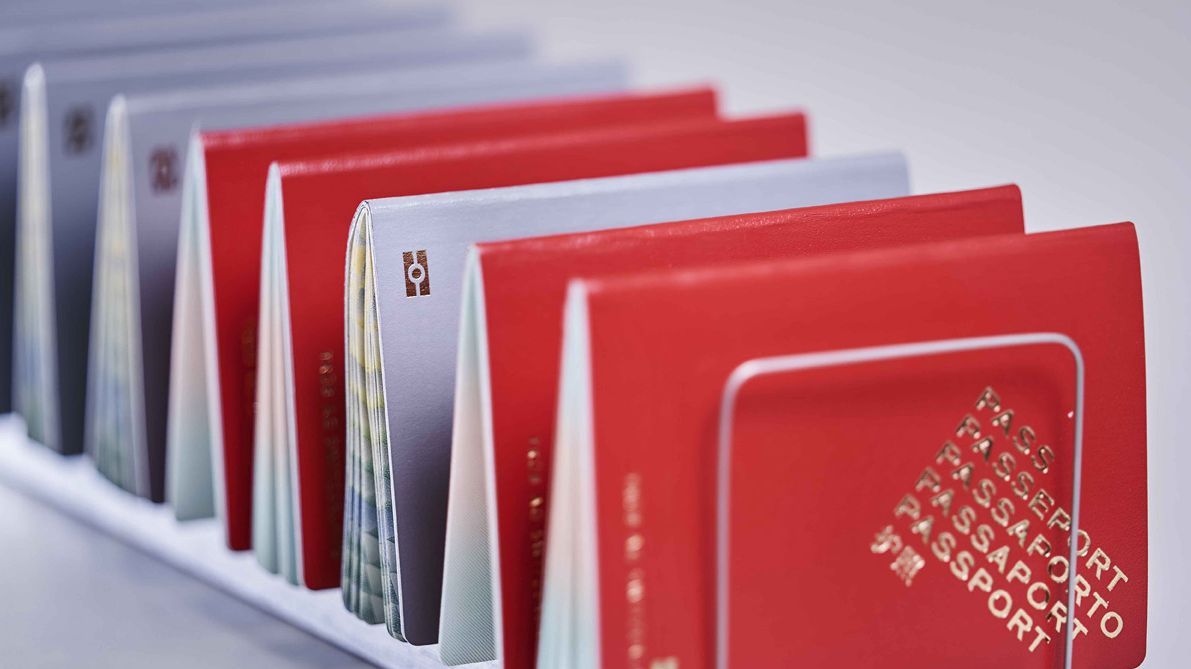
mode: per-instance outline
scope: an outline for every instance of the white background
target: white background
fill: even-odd
[[[1191,2],[965,2],[961,0],[905,0],[898,2],[766,0],[727,2],[692,0],[500,0],[468,0],[462,4],[473,24],[529,25],[538,31],[550,56],[625,54],[642,85],[713,82],[722,88],[730,112],[755,112],[805,106],[812,116],[813,151],[823,156],[896,147],[907,152],[916,193],[1011,183],[1022,186],[1029,231],[1133,220],[1140,235],[1146,317],[1150,488],[1150,668],[1189,666],[1180,646],[1191,630],[1191,566],[1187,559],[1191,529],[1191,495],[1184,484],[1191,459],[1183,421],[1189,418],[1191,321],[1187,262],[1191,255]]]

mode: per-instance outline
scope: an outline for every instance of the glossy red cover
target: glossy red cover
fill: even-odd
[[[473,189],[805,156],[807,149],[805,117],[799,113],[733,121],[699,120],[662,123],[377,155],[347,156],[335,160],[280,164],[291,318],[297,431],[297,459],[304,582],[313,589],[339,586],[344,468],[325,465],[329,462],[342,462],[344,413],[342,374],[335,376],[333,397],[328,396],[318,373],[329,354],[333,367],[342,369],[343,333],[343,260],[352,214],[362,199]],[[323,412],[332,412],[333,420],[324,421]],[[442,337],[456,337],[456,332],[443,332]]]
[[[548,504],[549,477],[531,481],[526,475],[526,444],[535,444],[539,471],[550,472],[561,345],[560,324],[568,279],[577,276],[592,277],[644,268],[673,268],[714,264],[735,264],[744,260],[794,257],[829,252],[1023,231],[1021,196],[1016,186],[998,188],[814,207],[483,244],[476,245],[484,286],[495,470],[503,644],[501,658],[507,666],[531,666],[535,652],[542,563],[532,535],[542,529],[546,512],[535,520],[530,518],[531,499],[540,497]]]
[[[571,98],[284,126],[201,133],[205,161],[215,305],[216,335],[227,506],[227,544],[234,550],[250,549],[253,414],[257,318],[265,178],[268,166],[275,161],[323,158],[355,151],[395,150],[673,119],[708,119],[716,117],[715,91],[706,88],[666,93]]]
[[[587,282],[592,365],[602,667],[646,667],[651,659],[672,658],[683,668],[713,667],[715,644],[714,595],[716,435],[721,397],[730,373],[750,358],[956,338],[1036,332],[1062,332],[1079,344],[1086,368],[1081,526],[1102,551],[1079,565],[1091,588],[1112,604],[1099,606],[1090,593],[1082,598],[1078,618],[1089,631],[1075,642],[1075,667],[1136,667],[1145,655],[1147,576],[1146,431],[1143,319],[1139,261],[1133,225],[1120,224],[1083,229],[952,242],[789,262],[754,263],[700,271],[631,275]],[[1012,666],[1054,666],[1046,650],[1033,652],[1003,627],[1008,621],[982,619],[980,628],[964,628],[942,608],[930,639],[884,634],[893,657],[904,661],[904,649],[929,642],[963,647],[966,667],[1002,667],[1008,644],[1020,658]],[[842,590],[828,601],[792,602],[777,597],[754,601],[755,609],[731,611],[746,624],[764,625],[802,604],[819,607],[824,621],[840,620],[864,605]],[[884,498],[885,469],[849,459],[848,474],[869,479],[891,514],[898,501]],[[855,573],[866,597],[881,593],[890,575],[886,566]],[[840,474],[836,470],[789,471],[790,485],[814,485]],[[868,549],[875,528],[840,525],[836,531],[856,535],[858,549]],[[814,628],[769,630],[770,634],[838,635],[839,630]],[[624,539],[635,531],[644,535],[643,549],[628,560]],[[628,527],[623,502],[630,491],[639,525]],[[909,457],[915,467],[922,467],[921,443],[914,443]],[[788,551],[800,547],[762,544],[751,549]],[[900,448],[902,443],[891,436],[873,448]],[[859,630],[848,639],[862,649],[868,642]],[[625,596],[627,584],[644,595],[632,602]],[[927,666],[931,663],[898,661],[888,666]],[[1128,578],[1107,589],[1116,576],[1118,566]],[[961,586],[955,600],[976,599]],[[832,513],[831,507],[815,506],[805,513]],[[895,629],[900,623],[894,614],[883,623]],[[839,557],[824,551],[817,559],[828,562]],[[1106,619],[1114,639],[1100,629]],[[854,503],[868,504],[865,492]]]
[[[741,372],[729,397],[730,447],[717,465],[732,481],[726,492],[728,566],[717,575],[726,583],[726,648],[730,666],[931,666],[1062,667],[1066,584],[1053,581],[1068,572],[1077,381],[1076,358],[1065,342],[1032,338],[1026,340],[962,342],[979,348],[910,355],[886,348],[872,358],[801,370],[752,364]],[[1123,582],[1107,590],[1115,572],[1109,570],[1082,608],[1102,596],[1106,627],[1115,634],[1117,594],[1129,587]],[[1077,560],[1077,577],[1086,587],[1097,579],[1084,560],[1109,560],[1093,531],[1089,551]]]

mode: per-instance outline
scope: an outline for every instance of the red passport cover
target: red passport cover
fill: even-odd
[[[1055,582],[1068,572],[1077,382],[1076,358],[1065,343],[1043,334],[998,341],[948,340],[913,350],[895,347],[839,352],[828,365],[821,356],[757,361],[738,371],[722,406],[730,437],[720,445],[718,467],[730,483],[716,492],[726,514],[719,546],[727,559],[717,566],[722,643],[729,666],[966,666],[1061,667],[1067,600],[1065,583]],[[1104,627],[1114,635],[1123,621],[1116,612],[1117,573],[1111,565],[1094,591],[1095,564],[1111,558],[1095,541],[1076,562],[1089,609],[1100,596]],[[937,642],[942,619],[951,630],[947,644]],[[770,602],[798,602],[780,610]]]
[[[540,497],[548,508],[549,478],[532,482],[526,475],[525,444],[535,443],[538,471],[550,472],[561,348],[561,323],[568,279],[577,276],[592,277],[629,271],[641,267],[673,269],[691,265],[734,264],[745,260],[792,257],[937,240],[1023,232],[1021,197],[1015,185],[995,188],[723,217],[593,232],[479,244],[477,253],[484,289],[495,471],[503,649],[500,656],[507,666],[531,666],[535,652],[542,572],[541,554],[530,535],[541,530],[546,513],[530,501]],[[527,510],[535,507],[535,521]]]
[[[716,100],[714,91],[706,88],[660,94],[638,94],[549,100],[444,111],[372,117],[341,121],[202,133],[200,139],[205,161],[215,307],[216,341],[227,498],[227,543],[234,551],[251,548],[251,501],[253,418],[257,318],[265,180],[268,167],[274,161],[325,158],[350,152],[394,150],[668,120],[715,118]]]
[[[318,373],[324,353],[332,356],[331,366],[340,367],[343,348],[343,259],[352,216],[360,201],[366,199],[504,186],[806,156],[806,118],[798,113],[735,121],[700,120],[671,122],[377,155],[349,156],[318,162],[280,164],[286,257],[303,261],[287,263],[293,350],[297,459],[304,582],[313,589],[339,586],[344,471],[328,471],[325,462],[343,462],[343,452],[327,454],[327,448],[343,449],[344,403],[336,400],[331,409],[339,414],[326,422],[322,410],[328,406],[326,388]],[[342,374],[335,374],[334,397],[343,398]],[[339,426],[337,435],[327,435],[326,424]]]
[[[1076,667],[1136,667],[1145,656],[1147,567],[1146,435],[1143,317],[1138,250],[1133,226],[1127,223],[1083,229],[952,242],[783,263],[755,263],[727,268],[585,281],[590,330],[601,654],[604,667],[635,667],[659,657],[683,667],[711,667],[715,656],[715,582],[716,454],[720,404],[730,373],[748,359],[904,343],[1037,332],[1062,333],[1078,343],[1086,369],[1081,514],[1091,547],[1078,566],[1088,588],[1077,607],[1077,618],[1088,633],[1077,636],[1074,657]],[[849,574],[860,588],[841,588],[823,601],[752,600],[753,610],[732,609],[733,625],[757,625],[770,639],[795,634],[843,641],[837,621],[850,620],[846,648],[833,647],[858,666],[879,655],[885,666],[920,666],[939,643],[953,646],[964,666],[1056,666],[1057,642],[1033,649],[983,600],[988,613],[969,622],[962,612],[980,602],[984,583],[956,581],[939,585],[940,599],[898,591],[899,599],[867,601],[889,591],[891,564],[874,559]],[[889,497],[888,477],[904,492],[945,435],[933,429],[929,441],[908,443],[892,432],[872,448],[905,451],[910,475],[862,460],[836,461],[832,469],[787,470],[789,487],[825,485],[842,474],[861,480],[849,504],[873,509],[873,516],[854,526],[849,510],[818,503],[799,512],[832,516],[831,532],[852,534],[857,550],[869,550],[900,501]],[[825,563],[841,557],[809,543],[779,545],[777,536],[732,551],[808,552],[804,560]],[[927,631],[901,628],[900,607],[933,607],[936,627]],[[799,630],[774,624],[799,605],[816,611]],[[853,619],[853,612],[881,610],[884,633],[871,637],[863,633],[874,621]],[[1024,552],[1004,527],[995,524],[993,548],[1006,543],[1016,559]],[[1054,417],[1033,406],[1022,420],[1054,425]],[[1053,631],[1059,620],[1029,608],[1032,622]],[[946,406],[947,413],[975,409],[971,393]],[[631,491],[637,525],[627,526],[622,502]],[[641,533],[644,549],[626,555],[626,535]],[[992,555],[975,548],[973,557],[990,569]],[[1035,516],[1024,504],[1016,504],[1014,520]],[[969,449],[975,434],[960,434],[956,442]],[[1006,389],[1003,399],[1010,409],[1020,396]],[[1000,482],[994,498],[1006,497],[1011,484]],[[1011,582],[1018,603],[1027,595]],[[625,598],[626,586],[643,596]]]

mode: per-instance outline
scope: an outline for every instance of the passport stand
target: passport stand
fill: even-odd
[[[310,591],[290,585],[280,578],[261,569],[251,552],[233,553],[225,548],[222,529],[215,518],[178,523],[170,507],[154,504],[120,490],[101,476],[85,456],[63,457],[27,439],[21,419],[13,415],[0,416],[0,483],[35,499],[94,528],[100,530],[364,660],[385,668],[426,669],[443,667],[436,646],[413,647],[388,636],[383,625],[366,625],[344,608],[339,590]],[[473,667],[496,667],[494,663],[482,663]]]

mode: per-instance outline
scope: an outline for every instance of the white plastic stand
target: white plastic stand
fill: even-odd
[[[412,647],[389,636],[382,625],[366,625],[344,608],[339,590],[312,591],[289,584],[259,566],[250,552],[236,553],[226,549],[218,523],[214,519],[178,522],[169,507],[150,503],[117,488],[97,473],[92,463],[84,457],[64,457],[26,439],[19,417],[0,415],[0,482],[121,540],[365,660],[382,667],[406,669],[441,668],[436,646]],[[495,663],[481,663],[469,667],[496,667]]]

